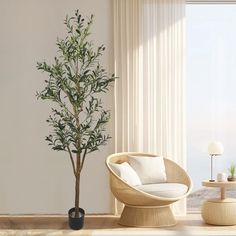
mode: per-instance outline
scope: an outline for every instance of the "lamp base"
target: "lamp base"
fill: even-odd
[[[215,182],[215,180],[214,179],[210,179],[209,182]]]

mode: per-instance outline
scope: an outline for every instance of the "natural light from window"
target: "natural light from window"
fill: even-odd
[[[232,4],[191,5],[187,5],[186,15],[187,27],[187,57],[186,59],[187,67],[187,163],[188,171],[193,180],[195,192],[202,188],[201,181],[210,178],[210,157],[208,156],[207,149],[208,144],[213,141],[221,141],[225,150],[223,155],[214,159],[214,174],[216,179],[216,173],[223,172],[228,173],[228,168],[232,163],[236,163],[236,5]],[[188,208],[198,207],[197,203],[198,199],[194,199],[195,205],[188,204]],[[199,195],[196,192],[195,197]]]

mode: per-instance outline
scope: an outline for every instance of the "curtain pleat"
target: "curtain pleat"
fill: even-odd
[[[115,74],[120,78],[115,81],[115,152],[129,151],[133,151],[155,153],[171,159],[180,165],[185,168],[186,154],[185,139],[186,139],[185,130],[185,77],[184,73],[185,55],[185,0],[114,0],[114,44]],[[185,204],[181,203],[176,209],[177,214],[185,214]],[[113,207],[117,213],[120,206]]]

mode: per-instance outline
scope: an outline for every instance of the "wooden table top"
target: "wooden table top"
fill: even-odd
[[[236,188],[236,181],[230,181],[220,182],[216,181],[214,182],[210,182],[209,180],[206,180],[202,181],[202,186],[209,187],[214,187],[229,188]]]

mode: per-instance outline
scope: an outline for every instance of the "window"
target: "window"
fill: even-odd
[[[216,190],[212,189],[207,190],[202,188],[201,181],[210,178],[210,158],[207,152],[207,147],[210,142],[218,140],[223,143],[225,150],[223,155],[214,159],[214,173],[215,177],[218,172],[226,172],[228,175],[228,168],[232,163],[236,163],[236,5],[232,4],[189,4],[186,9],[187,21],[187,119],[187,160],[188,170],[193,180],[194,186],[193,194],[188,199],[188,210],[198,210],[204,195],[207,199]]]

